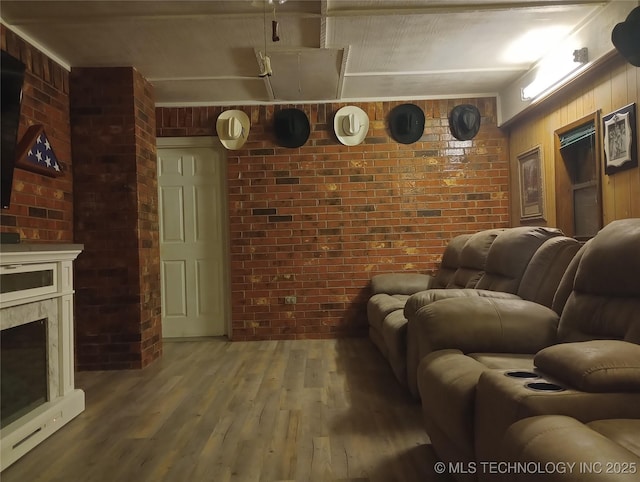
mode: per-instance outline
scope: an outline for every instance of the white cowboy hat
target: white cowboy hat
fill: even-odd
[[[339,109],[334,116],[334,128],[336,136],[341,143],[348,146],[354,146],[360,144],[365,138],[368,132],[369,126],[369,120],[367,115],[361,108],[354,106],[346,106]]]
[[[238,149],[242,147],[246,141],[249,133],[250,123],[248,115],[244,112],[240,110],[228,110],[221,113],[218,117],[216,123],[216,130],[219,138],[225,148],[232,150]]]

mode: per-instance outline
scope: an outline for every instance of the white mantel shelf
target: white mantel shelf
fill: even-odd
[[[83,244],[51,244],[21,243],[17,244],[4,244],[0,246],[0,275],[9,275],[39,271],[52,271],[51,281],[37,287],[0,294],[0,326],[3,330],[43,318],[47,318],[48,397],[47,401],[0,430],[0,471],[5,469],[82,412],[85,406],[84,392],[74,387],[73,280],[73,262],[83,249]]]
[[[32,260],[37,259],[36,262],[45,261],[52,258],[57,259],[66,258],[70,255],[74,260],[83,249],[85,245],[79,244],[71,244],[17,243],[15,244],[4,244],[0,245],[0,264],[4,265],[23,262],[35,262]]]

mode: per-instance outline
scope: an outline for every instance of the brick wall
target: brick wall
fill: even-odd
[[[159,263],[154,100],[151,86],[132,67],[118,68],[73,68],[70,76],[72,139],[74,163],[76,241],[86,245],[83,254],[76,262],[76,328],[78,369],[119,369],[143,367],[159,356],[161,351]]]
[[[151,84],[134,69],[133,74],[136,149],[137,193],[137,213],[138,257],[140,305],[141,351],[141,366],[146,366],[161,355],[162,349],[160,266],[157,169],[155,107],[155,98]]]
[[[63,168],[64,176],[53,178],[21,169],[15,168],[10,210],[2,210],[0,218],[0,231],[5,232],[18,232],[23,241],[40,242],[73,242],[73,188],[69,109],[69,94],[68,71],[47,57],[3,25],[0,25],[0,47],[26,64],[26,68],[18,141],[30,125],[42,124],[55,153]]]
[[[496,126],[496,106],[493,98],[422,101],[414,102],[426,112],[425,136],[412,145],[399,144],[391,138],[386,125],[387,114],[398,102],[357,103],[370,117],[369,135],[360,146],[346,147],[339,143],[333,131],[333,114],[345,104],[300,105],[310,119],[312,133],[306,144],[297,150],[277,147],[272,127],[274,111],[291,106],[262,106],[240,107],[252,118],[249,139],[240,151],[228,151],[228,177],[231,250],[232,334],[233,340],[335,337],[366,332],[367,281],[377,273],[404,271],[428,272],[434,270],[448,240],[456,234],[509,225],[508,166],[508,139]],[[217,115],[230,107],[156,108],[157,137],[214,135]],[[476,104],[483,115],[480,134],[471,141],[457,141],[449,134],[447,116],[456,104],[469,102]],[[284,296],[297,296],[296,305],[284,304]]]

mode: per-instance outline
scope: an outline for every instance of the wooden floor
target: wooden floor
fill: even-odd
[[[399,386],[383,358],[367,339],[260,342],[228,342],[219,338],[166,343],[162,359],[142,371],[79,372],[76,384],[86,392],[86,411],[2,473],[1,482],[104,482],[297,481],[425,482],[449,480],[432,471],[436,460],[421,422],[419,405]]]

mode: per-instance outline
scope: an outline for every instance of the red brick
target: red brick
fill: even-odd
[[[72,225],[68,223],[61,224],[46,218],[32,219],[28,214],[30,209],[53,209],[60,211],[63,219],[73,219],[73,195],[72,162],[70,150],[70,124],[68,95],[50,74],[53,68],[56,77],[68,78],[68,72],[53,62],[3,25],[0,25],[0,32],[3,48],[22,60],[27,67],[23,89],[23,97],[18,137],[19,141],[30,125],[42,124],[47,135],[52,143],[54,152],[65,169],[64,176],[57,178],[52,178],[21,169],[15,169],[10,209],[4,210],[0,232],[19,232],[23,241],[68,243],[74,240]],[[42,64],[46,64],[46,72]]]
[[[78,369],[93,369],[98,366],[102,369],[142,368],[157,359],[162,353],[161,339],[157,187],[155,159],[155,114],[152,86],[134,69],[128,68],[72,69],[70,82],[75,168],[76,240],[84,244],[85,249],[76,267],[76,331],[79,337]],[[99,333],[107,336],[100,348],[109,355],[98,360],[85,357],[82,350],[83,338],[86,333]],[[117,341],[122,333],[136,333],[137,340],[125,343]]]
[[[390,138],[385,122],[389,111],[401,102],[358,103],[370,116],[369,144],[347,147],[337,143],[331,124],[326,121],[345,103],[297,106],[309,114],[313,134],[302,148],[287,149],[274,145],[271,124],[275,111],[286,106],[260,106],[242,107],[252,121],[249,140],[241,150],[228,152],[228,173],[232,278],[232,336],[234,340],[335,337],[366,333],[367,284],[372,274],[401,270],[433,272],[449,239],[457,234],[508,225],[508,138],[495,126],[495,99],[451,99],[442,101],[416,100],[427,116],[426,140],[406,147]],[[157,135],[215,135],[215,117],[230,107],[156,108]],[[474,102],[483,110],[483,127],[472,142],[455,141],[449,132],[447,116],[453,105]],[[297,305],[282,305],[283,296],[297,295]],[[417,217],[416,210],[442,212],[433,217]],[[260,209],[276,210],[271,217],[253,214]],[[282,178],[299,178],[299,184],[282,184]],[[279,216],[293,216],[289,222],[274,222]]]

